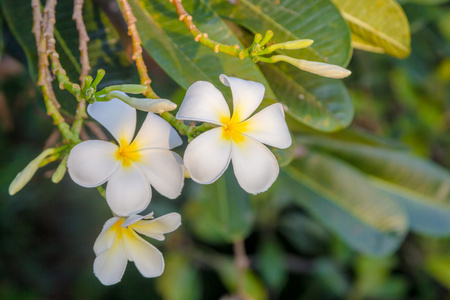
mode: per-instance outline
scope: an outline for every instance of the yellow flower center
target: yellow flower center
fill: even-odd
[[[238,118],[234,115],[231,119],[227,118],[222,118],[221,122],[223,125],[222,127],[223,131],[223,138],[227,139],[231,139],[235,142],[238,143],[243,142],[245,138],[242,134],[246,129],[246,122],[237,122]]]
[[[138,161],[141,155],[139,154],[137,146],[135,142],[134,142],[129,145],[125,146],[121,146],[126,144],[125,142],[121,140],[119,149],[116,153],[116,155],[117,159],[122,160],[122,164],[125,168],[126,167],[130,166],[132,161]]]

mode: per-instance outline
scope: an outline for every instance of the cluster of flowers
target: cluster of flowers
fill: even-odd
[[[96,187],[106,183],[106,200],[114,215],[105,224],[93,247],[95,252],[94,273],[105,286],[121,281],[128,260],[133,261],[144,277],[155,277],[161,275],[164,269],[164,261],[161,252],[142,238],[138,233],[159,240],[164,240],[164,234],[175,230],[182,224],[179,213],[172,213],[153,219],[153,213],[145,216],[139,215],[149,205],[152,193],[151,186],[163,196],[173,199],[179,196],[183,187],[186,169],[193,181],[203,184],[213,183],[225,172],[231,160],[236,178],[243,189],[252,194],[263,192],[271,186],[278,176],[279,168],[276,158],[264,144],[283,149],[291,145],[291,139],[281,104],[274,104],[251,116],[261,103],[265,89],[263,84],[220,75],[221,82],[231,88],[233,99],[233,112],[232,116],[222,93],[209,82],[198,81],[189,88],[176,116],[180,120],[188,120],[211,123],[218,126],[203,133],[189,143],[182,158],[170,150],[182,144],[182,140],[174,128],[159,116],[149,112],[134,140],[136,125],[136,110],[118,99],[107,102],[97,102],[88,106],[88,114],[104,126],[118,143],[91,140],[80,143],[71,150],[68,160],[68,171],[74,182],[85,187]]]

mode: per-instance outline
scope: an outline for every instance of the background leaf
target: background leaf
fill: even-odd
[[[361,252],[373,255],[385,255],[396,250],[402,241],[408,229],[408,221],[402,209],[386,194],[371,186],[364,175],[352,167],[329,156],[319,153],[310,153],[285,168],[286,177],[284,177],[286,188],[290,190],[295,203],[305,208],[329,229],[335,233],[352,247]]]
[[[249,194],[242,190],[235,179],[233,170],[230,166],[226,172],[215,182],[209,185],[195,185],[195,191],[193,192],[191,202],[198,203],[194,206],[190,204],[190,213],[189,215],[190,221],[196,229],[198,234],[208,240],[219,242],[220,241],[232,242],[243,239],[250,233],[253,223],[254,217],[250,202]]]
[[[324,150],[342,159],[371,176],[371,182],[380,189],[386,191],[404,206],[409,216],[411,228],[418,232],[431,235],[450,235],[450,172],[437,165],[403,151],[389,149],[353,143],[339,142],[329,139],[310,137],[305,137],[297,140],[299,144]]]
[[[404,58],[408,56],[411,51],[410,46],[410,32],[408,20],[400,5],[394,0],[332,0],[340,10],[342,14],[348,23],[354,37],[352,43],[353,47],[364,50],[369,51],[373,48],[374,52],[378,52],[382,51],[395,57]]]
[[[306,38],[315,40],[310,47],[300,50],[278,51],[282,54],[314,61],[321,61],[344,66],[348,63],[351,57],[350,34],[348,27],[337,9],[329,1],[305,0],[288,1],[250,0],[239,1],[234,5],[227,1],[212,0],[213,7],[224,17],[238,23],[253,33],[265,33],[268,29],[274,32],[274,42],[281,42]],[[349,125],[353,117],[353,105],[345,87],[341,80],[328,79],[302,71],[286,63],[268,64],[259,63],[260,67],[270,84],[278,100],[288,107],[287,114],[299,121],[318,130],[330,132],[344,128]],[[253,37],[244,35],[246,42],[251,43]]]
[[[265,78],[253,62],[248,59],[241,60],[223,53],[217,53],[195,41],[193,36],[189,32],[184,23],[179,21],[175,8],[170,1],[160,0],[155,1],[143,0],[131,0],[130,4],[134,13],[138,19],[137,28],[143,42],[143,46],[148,50],[150,54],[169,76],[173,78],[180,86],[186,89],[196,81],[202,80],[212,82],[217,88],[221,89],[229,99],[231,95],[229,88],[225,88],[219,79],[220,73],[262,83],[266,88],[266,97],[271,99],[275,98]],[[238,44],[243,47],[233,33],[214,12],[205,1],[197,0],[182,1],[186,11],[191,14],[196,25],[200,31],[208,33],[211,37],[221,43],[232,45]]]

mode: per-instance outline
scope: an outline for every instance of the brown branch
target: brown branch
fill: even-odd
[[[87,33],[82,14],[82,12],[84,1],[82,0],[74,0],[74,9],[72,19],[75,20],[77,29],[79,33],[79,45],[80,55],[81,73],[79,78],[81,87],[83,88],[85,83],[85,79],[88,75],[91,68],[89,61],[88,50],[87,44],[90,39]],[[83,119],[87,118],[86,111],[86,101],[84,98],[80,98],[78,103],[74,122],[72,126],[72,131],[77,135],[79,135],[83,123]]]
[[[142,43],[138,32],[135,23],[137,21],[127,0],[119,0],[122,7],[122,13],[126,21],[128,28],[128,34],[132,40],[133,52],[132,59],[134,60],[137,67],[140,79],[141,84],[147,87],[147,91],[143,94],[148,98],[159,98],[150,86],[151,80],[148,74],[147,68],[143,59],[142,54]]]
[[[236,290],[238,297],[242,300],[247,300],[248,298],[245,290],[246,284],[245,282],[247,270],[249,266],[249,260],[246,254],[245,249],[245,245],[243,240],[238,240],[233,243],[234,256],[235,258],[235,263],[237,271],[237,279]]]
[[[81,72],[79,80],[83,88],[85,77],[88,76],[91,67],[89,61],[87,44],[90,39],[89,39],[83,19],[82,12],[84,0],[74,0],[74,9],[72,19],[75,20],[77,29],[79,33],[79,46],[80,54]]]
[[[47,109],[47,114],[51,116],[55,124],[59,128],[65,140],[69,140],[74,143],[78,143],[80,140],[70,131],[70,127],[65,121],[59,110],[59,104],[56,99],[52,86],[52,77],[49,68],[49,63],[47,53],[49,46],[54,48],[54,44],[50,43],[52,38],[54,42],[53,33],[53,28],[55,21],[54,11],[55,13],[56,0],[48,0],[45,6],[43,18],[40,9],[40,4],[39,0],[32,0],[33,14],[33,32],[35,35],[38,54],[38,80],[37,84],[41,86],[45,104]],[[40,32],[36,29],[40,27]]]
[[[207,33],[204,33],[199,30],[193,22],[192,16],[187,13],[182,4],[182,0],[170,0],[174,5],[179,16],[179,20],[184,22],[186,26],[196,42],[199,42],[218,53],[219,52],[225,53],[242,59],[244,58],[244,54],[243,50],[240,50],[240,46],[236,44],[232,46],[219,43],[209,38]]]

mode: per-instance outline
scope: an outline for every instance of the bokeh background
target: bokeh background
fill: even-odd
[[[67,175],[60,184],[53,184],[49,178],[58,164],[53,164],[41,169],[26,187],[14,196],[8,196],[8,186],[17,173],[57,137],[51,121],[46,114],[41,94],[30,75],[26,52],[1,16],[0,60],[0,299],[218,299],[227,294],[229,278],[233,277],[232,246],[216,242],[201,230],[195,220],[201,217],[193,200],[198,193],[198,185],[187,179],[184,195],[173,201],[155,195],[150,206],[156,216],[175,211],[182,213],[183,225],[162,243],[151,241],[165,254],[166,270],[162,277],[155,279],[144,279],[130,262],[121,283],[111,287],[102,286],[92,273],[94,254],[92,246],[104,223],[112,215],[96,189],[87,189],[76,186]],[[270,201],[271,192],[251,201],[256,221],[245,242],[254,275],[247,279],[254,290],[266,290],[260,293],[265,299],[450,299],[450,239],[409,234],[399,250],[387,257],[371,257],[358,254],[300,208],[291,204],[288,196],[277,192],[277,202]],[[450,5],[442,1],[429,1],[429,5],[404,0],[402,4],[411,26],[412,54],[403,60],[356,50],[348,68],[354,73],[345,80],[356,108],[355,118],[351,126],[390,140],[420,156],[431,159],[446,168],[450,169]],[[154,62],[148,61],[156,92],[179,103],[185,94]],[[122,32],[116,46],[127,49],[126,33]],[[126,79],[130,82],[139,82],[136,75],[131,69]],[[100,7],[105,3],[95,2]]]

